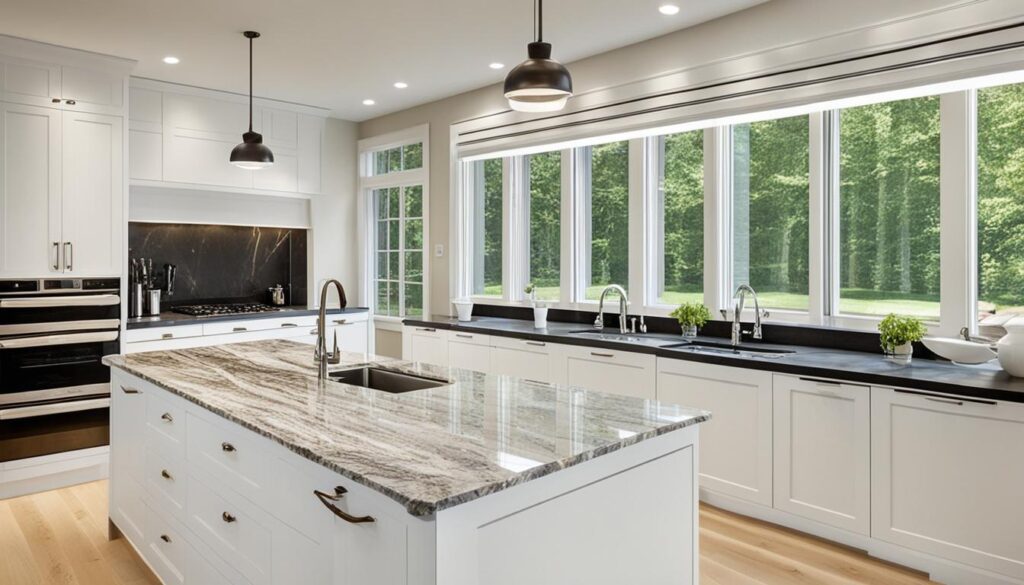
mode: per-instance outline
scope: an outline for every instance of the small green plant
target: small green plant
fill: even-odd
[[[531,305],[536,305],[536,288],[533,282],[529,282],[524,289],[524,293],[528,294]]]
[[[890,313],[878,325],[880,336],[881,345],[884,351],[891,353],[898,347],[908,343],[920,341],[926,335],[926,328],[922,320],[917,318]]]
[[[670,313],[670,316],[676,318],[683,328],[694,326],[698,328],[703,327],[706,322],[711,319],[711,315],[708,309],[702,303],[692,302],[687,302],[682,304]]]

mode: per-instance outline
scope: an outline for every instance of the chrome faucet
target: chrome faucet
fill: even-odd
[[[760,310],[757,295],[753,288],[746,284],[741,284],[737,289],[733,298],[735,302],[731,335],[731,342],[733,346],[738,346],[742,340],[742,334],[746,333],[751,334],[754,339],[762,339],[762,328],[761,319],[768,316],[767,311],[763,312]],[[753,297],[755,308],[755,321],[752,331],[742,331],[741,316],[744,306],[745,298],[747,294]]]
[[[333,352],[327,352],[326,335],[326,310],[327,296],[330,286],[333,284],[337,290],[343,308],[345,304],[345,292],[340,282],[334,279],[330,279],[324,283],[321,290],[317,328],[317,339],[314,360],[318,362],[318,379],[322,380],[327,377],[327,364],[340,364],[340,354],[337,337],[337,331],[334,332],[333,347]]]
[[[626,292],[621,286],[614,284],[610,284],[602,290],[599,301],[598,313],[594,323],[596,329],[604,329],[603,312],[603,308],[606,294],[610,291],[614,291],[618,293],[620,297],[619,310],[619,319],[620,333],[624,334],[628,333],[626,311],[627,313],[628,297]]]

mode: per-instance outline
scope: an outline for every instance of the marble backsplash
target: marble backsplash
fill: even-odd
[[[189,224],[169,224],[130,222],[129,227],[130,258],[152,258],[158,286],[166,290],[165,264],[174,264],[177,268],[173,295],[164,294],[164,307],[203,301],[248,300],[268,302],[267,288],[280,283],[286,290],[286,300],[289,305],[305,305],[307,301],[307,229]]]

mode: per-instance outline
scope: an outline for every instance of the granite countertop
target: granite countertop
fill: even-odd
[[[744,346],[786,349],[794,352],[782,357],[752,357],[733,355],[694,353],[664,346],[684,342],[680,336],[668,334],[639,334],[640,342],[636,343],[595,339],[576,335],[571,332],[594,330],[590,324],[557,322],[548,322],[546,329],[535,329],[531,320],[490,317],[474,317],[468,322],[461,322],[453,317],[437,316],[426,318],[404,320],[406,325],[447,329],[565,344],[590,346],[652,354],[662,357],[740,367],[798,375],[840,379],[867,385],[879,385],[939,392],[983,400],[999,400],[1024,403],[1024,378],[1014,378],[993,362],[975,366],[958,365],[944,360],[915,359],[909,364],[899,364],[885,358],[880,354],[800,346],[766,344],[744,341]],[[728,339],[697,337],[698,340],[728,343]],[[615,324],[606,322],[606,332],[617,332]]]
[[[136,317],[128,318],[126,322],[126,329],[135,329],[173,326],[226,321],[236,321],[275,318],[286,318],[292,316],[298,316],[317,315],[319,310],[305,306],[288,306],[277,311],[257,313],[203,317],[199,317],[168,311],[161,312],[158,317]],[[369,309],[365,307],[347,307],[342,309],[335,308],[326,310],[328,314],[367,313]]]
[[[310,346],[285,340],[270,340],[182,350],[106,356],[103,363],[141,377],[212,412],[278,442],[294,452],[404,504],[409,513],[421,517],[529,481],[659,435],[708,420],[711,413],[654,401],[526,381],[508,377],[353,353],[342,353],[342,364],[330,367],[335,371],[372,363],[399,371],[451,380],[450,385],[396,395],[331,381],[319,382]]]

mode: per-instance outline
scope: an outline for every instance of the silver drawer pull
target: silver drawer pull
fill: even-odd
[[[53,248],[53,255],[54,257],[52,267],[53,270],[56,271],[60,270],[60,263],[59,258],[60,250],[60,246],[59,242],[52,242]]]
[[[121,386],[121,389],[124,394],[134,395],[135,394],[141,394],[140,390],[123,386]]]
[[[174,420],[172,415],[166,412],[161,415],[161,419],[168,423],[173,423]]]
[[[162,469],[160,473],[163,478],[166,479],[171,480],[174,478],[173,477],[166,469]]]
[[[297,324],[293,323],[283,323],[282,322],[281,327],[297,327]]]
[[[224,522],[228,523],[232,523],[236,522],[237,518],[233,515],[226,511],[222,513],[222,518]]]
[[[927,392],[910,390],[892,389],[896,393],[918,395],[932,401],[957,405],[961,406],[965,403],[988,405],[993,406],[999,404],[995,401],[977,398],[959,397],[949,397],[933,395]]]
[[[543,342],[529,341],[524,342],[528,345],[535,346],[543,347],[547,344]]]
[[[963,405],[963,401],[950,399],[944,399],[932,397],[925,396],[925,399],[930,401],[961,406]]]
[[[467,339],[472,339],[473,335],[457,333],[456,332],[455,337],[457,337]]]
[[[162,339],[172,339],[174,336],[174,334],[172,333],[163,333],[161,336]]]
[[[248,330],[247,327],[235,327],[231,330],[234,332],[244,332]]]
[[[591,355],[596,357],[613,358],[616,356],[614,354],[597,352],[590,352]]]
[[[231,443],[227,442],[223,442],[221,445],[222,451],[230,453],[230,452],[234,452],[237,450],[236,449]]]
[[[417,328],[414,330],[418,331],[429,332],[436,332],[436,329],[434,328]]]
[[[173,541],[172,540],[168,535],[164,534],[160,536],[160,539],[166,543],[170,543]]]

